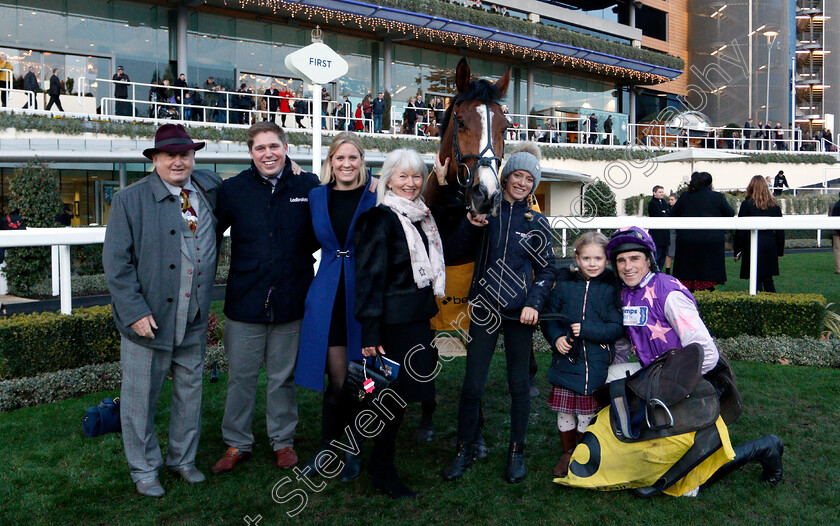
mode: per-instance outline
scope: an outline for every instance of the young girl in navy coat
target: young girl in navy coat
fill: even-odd
[[[592,395],[593,391],[605,383],[609,366],[615,359],[615,343],[623,334],[622,315],[617,283],[614,274],[605,268],[607,259],[606,248],[608,241],[604,235],[596,232],[588,232],[579,239],[575,248],[575,264],[568,268],[560,270],[547,307],[545,319],[541,322],[542,331],[553,352],[548,378],[552,386],[548,401],[549,408],[558,412],[557,423],[564,453],[552,472],[557,476],[565,476],[573,450],[594,416],[601,408]]]

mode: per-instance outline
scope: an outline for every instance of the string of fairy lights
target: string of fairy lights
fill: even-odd
[[[409,23],[374,17],[367,17],[319,6],[306,5],[279,0],[237,0],[242,10],[251,5],[272,10],[273,14],[287,14],[292,18],[320,22],[345,28],[357,28],[362,31],[384,31],[390,35],[409,36],[455,47],[463,47],[487,53],[499,53],[510,56],[539,61],[566,68],[591,72],[607,76],[630,80],[640,84],[656,84],[671,81],[667,77],[618,66],[602,64],[589,60],[568,56],[560,53],[524,47],[509,43],[493,41],[474,36],[418,26]]]

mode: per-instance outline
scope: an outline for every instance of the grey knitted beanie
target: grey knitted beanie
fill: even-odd
[[[535,192],[541,180],[541,170],[539,160],[532,154],[526,151],[521,151],[511,155],[503,168],[500,181],[503,187],[508,176],[514,171],[521,170],[528,172],[534,177],[534,185],[531,193]]]

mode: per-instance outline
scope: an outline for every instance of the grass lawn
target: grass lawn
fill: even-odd
[[[831,250],[816,252],[789,252],[783,257],[779,259],[780,275],[774,278],[777,292],[794,293],[814,293],[823,294],[829,303],[840,304],[840,275],[834,274],[833,255]],[[726,284],[719,286],[716,290],[729,291],[749,291],[749,280],[739,278],[741,262],[734,262],[732,257],[727,257],[726,262],[728,280]]]
[[[745,407],[742,417],[729,429],[734,445],[770,432],[780,435],[785,442],[785,479],[775,490],[760,482],[757,466],[741,470],[696,498],[664,497],[641,501],[627,492],[602,492],[568,489],[552,483],[551,470],[559,456],[555,414],[545,407],[547,354],[539,354],[541,396],[532,405],[526,452],[529,473],[525,482],[513,486],[503,481],[508,431],[508,399],[503,356],[494,357],[485,403],[488,420],[484,435],[493,451],[458,482],[446,483],[441,475],[453,452],[456,427],[457,394],[465,362],[462,357],[445,363],[438,384],[440,406],[436,415],[437,433],[432,443],[417,444],[411,439],[420,409],[413,403],[400,433],[398,466],[407,484],[425,495],[420,501],[394,502],[374,489],[366,473],[350,484],[329,479],[321,492],[308,491],[308,505],[295,517],[286,516],[299,502],[298,498],[281,505],[272,500],[272,488],[287,474],[273,466],[271,449],[265,437],[265,383],[261,381],[254,428],[257,439],[253,458],[231,474],[210,476],[210,468],[223,450],[220,427],[225,399],[225,375],[218,384],[205,383],[203,408],[204,420],[197,466],[209,475],[206,483],[192,486],[162,473],[166,496],[158,500],[137,495],[129,478],[120,436],[113,434],[87,440],[80,431],[84,408],[118,392],[106,392],[0,415],[4,467],[0,472],[0,524],[244,524],[243,517],[262,515],[261,525],[288,524],[588,524],[602,526],[610,524],[837,524],[840,516],[840,416],[835,402],[840,398],[840,370],[735,363]],[[315,451],[320,425],[320,394],[300,389],[297,449],[304,460]],[[157,435],[166,443],[170,386],[167,382],[158,412]],[[303,486],[293,481],[277,492],[278,497]],[[366,456],[371,453],[372,442],[365,443]]]

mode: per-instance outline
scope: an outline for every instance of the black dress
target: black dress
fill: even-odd
[[[340,246],[344,247],[352,220],[363,194],[366,190],[367,185],[363,185],[356,189],[343,191],[331,191],[328,203],[329,216],[332,227]],[[346,302],[345,277],[342,270],[337,290],[331,318],[328,341],[328,346],[347,346]]]

